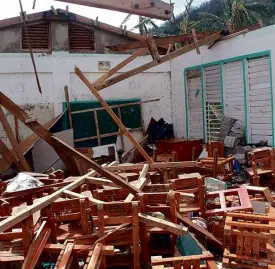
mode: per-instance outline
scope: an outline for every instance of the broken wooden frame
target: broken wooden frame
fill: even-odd
[[[172,18],[174,6],[159,0],[137,0],[133,1],[127,0],[114,0],[111,2],[107,0],[60,0],[63,2],[99,8],[112,10],[126,13],[135,14],[141,16],[149,17],[162,20],[168,20]]]
[[[242,188],[238,188],[236,189],[229,189],[231,190],[220,191],[210,192],[205,195],[205,199],[208,200],[207,211],[206,209],[205,214],[207,217],[217,215],[223,215],[227,212],[236,211],[252,211],[252,207],[247,190],[248,189]],[[227,197],[234,197],[235,195],[236,199],[229,202],[233,206],[228,206],[228,202]],[[219,203],[217,204],[215,203],[210,205],[209,201],[211,200],[213,201],[217,198],[219,198]]]
[[[266,264],[263,268],[274,268],[275,264],[274,259],[274,234],[275,236],[274,225],[275,221],[274,208],[269,207],[266,214],[261,215],[253,213],[234,212],[229,212],[226,217],[225,227],[224,231],[225,235],[225,247],[223,259],[223,268],[233,268],[231,266],[243,268],[255,268],[259,266],[259,263]]]

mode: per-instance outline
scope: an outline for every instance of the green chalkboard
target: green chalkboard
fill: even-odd
[[[72,115],[74,134],[74,139],[78,139],[83,138],[96,136],[96,130],[93,112],[85,112],[87,113],[75,114]],[[141,112],[140,105],[130,105],[132,106],[122,107],[121,110],[121,116],[123,124],[128,128],[138,128],[142,127],[141,116]],[[118,127],[109,115],[105,110],[97,111],[98,115],[98,118],[100,134],[104,134],[118,132]],[[77,111],[89,109],[100,108],[101,106],[98,101],[75,101],[70,103],[71,111]],[[140,99],[124,99],[120,100],[105,100],[109,106],[131,103],[136,102],[140,102]],[[79,142],[75,143],[75,147],[79,148],[86,147],[95,147],[99,145],[97,139],[87,141]],[[101,140],[101,145],[116,143],[117,136],[113,136],[109,137],[103,138]],[[68,114],[61,119],[62,129],[65,130],[69,128],[69,123]],[[65,101],[63,104],[63,111],[68,107]],[[118,117],[118,109],[114,108],[113,110]]]

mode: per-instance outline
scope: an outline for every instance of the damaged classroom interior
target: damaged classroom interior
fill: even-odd
[[[185,269],[215,269],[226,268],[275,269],[275,138],[274,89],[275,25],[265,26],[261,23],[236,29],[229,22],[225,29],[202,32],[192,29],[190,33],[160,37],[144,35],[105,23],[70,12],[69,5],[65,10],[53,7],[42,12],[34,11],[41,0],[33,0],[33,13],[27,14],[20,0],[17,17],[0,20],[0,255],[0,269],[114,269],[164,268]],[[166,21],[172,18],[175,5],[159,0],[61,0],[67,3],[121,12]]]

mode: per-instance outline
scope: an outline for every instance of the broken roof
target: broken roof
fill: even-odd
[[[142,40],[146,39],[146,37],[130,31],[104,23],[70,12],[60,9],[56,9],[57,14],[55,15],[52,10],[44,11],[27,15],[27,21],[28,25],[36,23],[47,20],[67,21],[70,22],[77,23],[91,27],[97,28],[117,34],[125,36],[137,40]],[[23,25],[22,17],[18,16],[19,17],[7,18],[9,19],[0,20],[0,30],[9,27],[17,25]]]

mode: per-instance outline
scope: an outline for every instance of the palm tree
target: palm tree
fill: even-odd
[[[153,21],[151,18],[147,18],[145,17],[139,16],[139,23],[130,30],[140,29],[139,30],[140,34],[143,35],[147,35],[149,33],[153,34],[154,33],[158,33],[158,27]]]
[[[243,0],[223,0],[223,9],[224,13],[221,17],[208,13],[203,13],[199,14],[204,18],[201,21],[193,23],[192,26],[193,28],[202,23],[207,23],[207,24],[211,23],[215,29],[220,29],[226,25],[230,23],[233,25],[233,28],[250,25],[256,24],[260,20],[264,19],[267,17],[272,16],[272,12],[265,3],[260,3],[259,1]]]

